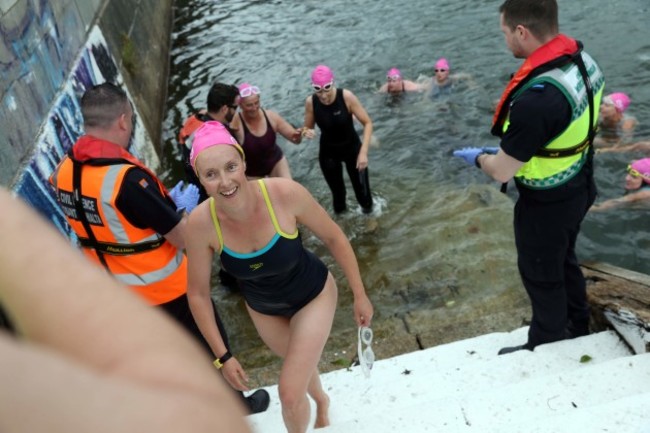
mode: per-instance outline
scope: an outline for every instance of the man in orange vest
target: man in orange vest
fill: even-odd
[[[181,181],[170,193],[155,175],[127,150],[130,144],[133,128],[133,110],[126,94],[121,88],[105,82],[86,91],[81,100],[81,109],[84,121],[85,135],[79,138],[51,176],[50,181],[55,189],[56,197],[86,256],[103,267],[119,281],[134,290],[151,305],[160,307],[187,329],[207,350],[211,352],[192,316],[187,299],[187,260],[184,254],[186,215],[196,206],[199,197],[198,188],[192,184],[184,189]],[[263,412],[269,405],[269,396],[265,390],[259,390],[244,399],[251,413]],[[223,333],[223,327],[213,302],[218,325]],[[213,354],[217,359],[224,354]]]

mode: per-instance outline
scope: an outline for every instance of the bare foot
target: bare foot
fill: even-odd
[[[316,409],[316,418],[314,428],[320,428],[325,427],[330,425],[329,416],[329,408],[330,402],[329,397],[324,393],[324,398],[317,402],[316,403],[317,408]]]

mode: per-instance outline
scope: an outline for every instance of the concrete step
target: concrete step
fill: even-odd
[[[594,334],[586,338],[537,347],[535,354],[527,351],[498,357],[495,342],[512,344],[508,335],[495,335],[475,341],[468,340],[396,357],[375,364],[370,379],[365,379],[356,366],[352,371],[342,370],[330,373],[321,379],[328,392],[346,396],[355,396],[353,402],[362,402],[370,412],[392,411],[417,403],[423,398],[430,400],[436,398],[443,399],[454,398],[485,389],[489,390],[534,377],[538,377],[560,371],[567,371],[629,355],[629,351],[614,333]],[[332,408],[332,415],[343,421],[357,416],[354,405],[344,402],[339,409],[337,401],[337,407]],[[579,363],[582,355],[589,355],[592,359],[587,363]]]
[[[578,339],[540,346],[533,352],[523,351],[504,356],[496,356],[500,347],[519,344],[525,340],[527,329],[522,328],[511,333],[497,333],[452,343],[375,362],[370,379],[364,378],[358,367],[339,370],[323,375],[321,379],[332,400],[330,412],[331,425],[322,432],[364,431],[426,431],[434,425],[440,431],[463,431],[478,426],[488,432],[492,425],[517,423],[521,420],[520,411],[532,417],[542,417],[550,415],[528,407],[538,406],[547,407],[550,401],[566,406],[566,398],[581,398],[571,410],[603,404],[599,397],[625,398],[632,393],[643,392],[634,387],[639,383],[631,377],[640,373],[650,384],[650,358],[639,358],[642,366],[625,367],[633,358],[629,350],[613,332],[605,332]],[[255,432],[283,431],[277,387],[267,387],[272,397],[272,404],[268,411],[248,418]],[[622,385],[613,391],[602,387],[612,384],[610,371],[621,375]],[[582,402],[588,397],[576,392],[583,389],[596,389],[597,395],[588,404]],[[380,430],[360,428],[369,422]],[[591,358],[589,362],[579,362],[585,354]],[[270,426],[277,426],[278,430],[272,430]],[[551,414],[561,415],[557,410]],[[513,395],[519,396],[511,402]]]

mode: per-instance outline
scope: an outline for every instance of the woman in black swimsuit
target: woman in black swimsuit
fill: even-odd
[[[246,179],[243,151],[223,126],[217,122],[207,122],[195,132],[190,161],[210,197],[193,210],[188,221],[186,247],[188,258],[188,297],[195,320],[217,359],[215,364],[234,388],[247,391],[245,372],[237,360],[228,352],[214,321],[210,297],[210,279],[214,252],[220,254],[222,265],[238,279],[248,311],[261,338],[272,351],[284,359],[278,386],[284,421],[289,432],[306,432],[310,417],[309,395],[316,403],[316,427],[328,426],[329,398],[322,388],[317,367],[331,328],[337,303],[337,287],[332,275],[318,258],[303,248],[297,225],[304,225],[324,243],[345,274],[354,296],[354,317],[358,326],[370,326],[374,309],[365,292],[355,255],[346,236],[305,188],[292,180],[284,178]]]
[[[303,135],[309,139],[315,136],[313,129],[315,124],[319,126],[321,133],[319,155],[319,163],[326,181],[332,193],[334,212],[341,213],[347,209],[346,198],[346,191],[343,177],[342,166],[345,166],[357,199],[364,213],[370,213],[373,208],[373,200],[370,189],[368,175],[368,150],[372,135],[373,127],[371,119],[357,97],[350,90],[334,88],[334,73],[326,66],[319,64],[312,73],[312,86],[315,94],[306,98]],[[363,137],[361,141],[354,127],[353,116],[363,125]]]

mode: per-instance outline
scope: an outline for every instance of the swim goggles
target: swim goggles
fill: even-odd
[[[401,78],[401,76],[397,74],[393,74],[395,75],[391,75],[387,76],[387,81],[391,82],[392,81],[399,81]]]
[[[248,97],[252,95],[258,95],[261,93],[259,88],[256,86],[250,86],[244,88],[240,90],[239,95],[243,98]]]
[[[650,181],[650,176],[641,173],[635,169],[630,165],[628,165],[627,168],[627,173],[636,178],[636,177],[640,177],[645,180]]]
[[[371,328],[365,327],[358,327],[358,357],[360,366],[365,377],[369,378],[372,367],[375,360],[375,356],[372,350],[371,345],[373,338],[373,332]],[[365,350],[363,347],[365,345]]]
[[[444,72],[448,71],[448,69],[440,68],[438,69],[434,69],[434,72]]]
[[[330,82],[322,86],[316,84],[312,84],[312,86],[313,90],[317,93],[320,93],[324,91],[326,92],[330,90],[331,89],[333,85],[333,81],[330,81]]]

